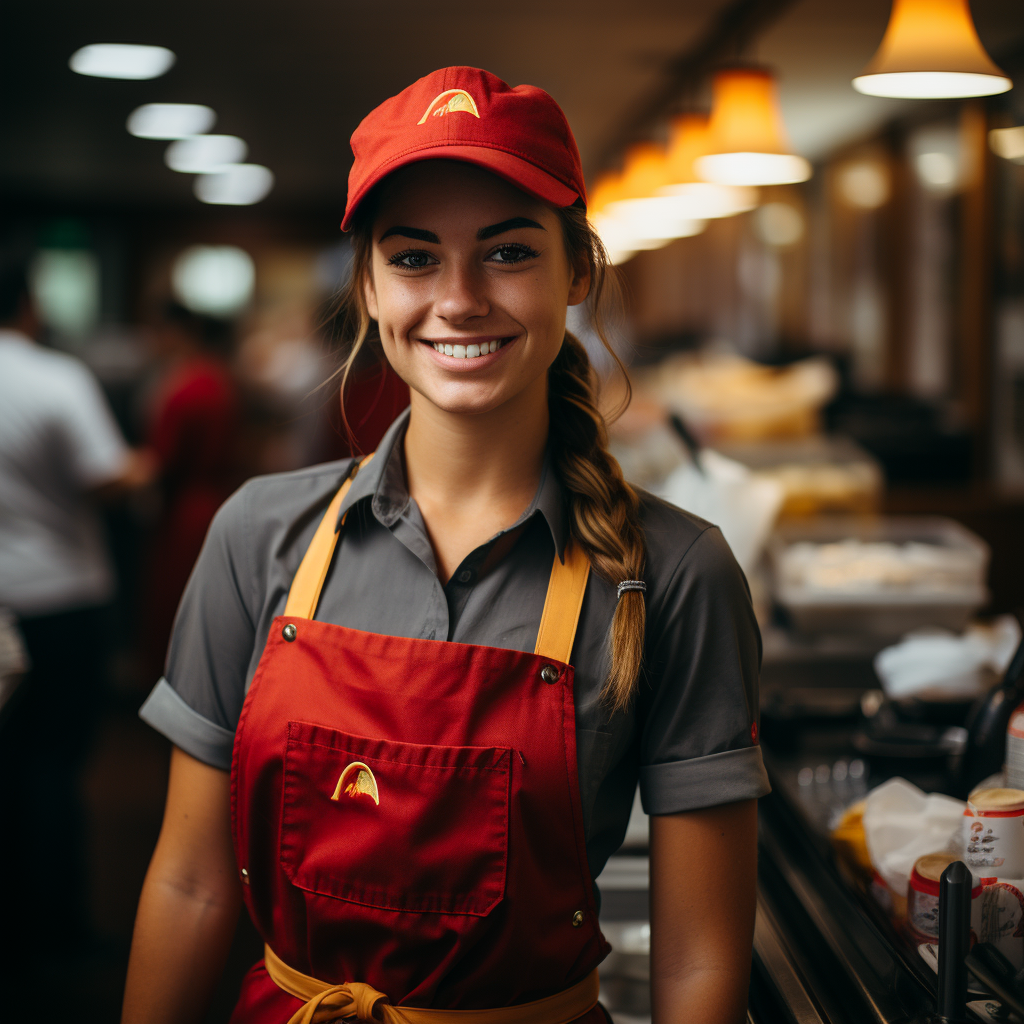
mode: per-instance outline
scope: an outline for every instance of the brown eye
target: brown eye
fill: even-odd
[[[407,269],[421,269],[438,262],[430,253],[420,250],[407,250],[394,255],[388,259],[389,265],[401,267]]]
[[[492,251],[487,259],[500,264],[510,264],[519,263],[534,258],[540,254],[528,246],[517,243],[507,243]]]

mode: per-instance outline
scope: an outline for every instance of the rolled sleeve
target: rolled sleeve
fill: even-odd
[[[142,709],[142,716],[147,722],[193,756],[217,767],[229,767],[234,732],[245,697],[248,665],[254,652],[256,609],[249,546],[247,485],[234,494],[217,512],[184,592],[174,623],[164,675]]]
[[[654,640],[648,655],[647,685],[643,690],[645,712],[640,747],[639,776],[642,802],[648,814],[673,814],[763,796],[770,790],[758,744],[758,678],[761,652],[760,637],[745,578],[719,530],[713,527],[705,529],[683,553],[654,613],[649,634]]]
[[[234,733],[230,730],[211,722],[189,706],[171,686],[166,679],[162,678],[146,700],[139,712],[141,718],[177,746],[198,760],[213,767],[226,770],[231,768]]]
[[[747,799],[756,799],[767,794],[770,788],[760,748],[755,746],[736,749],[681,761],[641,767],[639,778],[641,799],[645,812],[650,815],[669,815]]]

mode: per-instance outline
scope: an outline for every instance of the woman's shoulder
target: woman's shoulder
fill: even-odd
[[[319,517],[351,470],[353,459],[348,458],[294,470],[262,475],[251,478],[239,487],[224,503],[216,514],[211,532],[215,531],[227,539],[247,543],[271,536],[301,531],[312,520]]]
[[[638,488],[641,518],[647,547],[645,576],[648,584],[648,604],[657,605],[660,600],[672,600],[672,594],[682,588],[688,590],[736,586],[742,592],[746,592],[745,579],[726,540],[716,525]]]

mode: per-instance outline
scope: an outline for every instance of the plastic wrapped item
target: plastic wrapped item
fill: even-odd
[[[966,700],[979,696],[1005,672],[1021,638],[1021,628],[1014,616],[1002,616],[990,625],[973,624],[961,635],[934,630],[911,633],[898,644],[884,649],[875,658],[874,667],[887,696],[895,701],[915,696],[929,699]]]
[[[652,489],[656,495],[719,526],[739,564],[749,576],[759,561],[783,500],[782,488],[775,482],[758,478],[744,466],[706,448],[698,454],[699,467],[688,461],[671,473],[661,485]]]
[[[806,632],[864,633],[896,639],[921,627],[935,626],[959,632],[989,597],[984,581],[990,555],[986,543],[954,521],[937,517],[827,517],[820,520],[779,525],[769,543],[775,599],[788,612],[795,627]]]
[[[942,794],[927,794],[904,779],[894,777],[870,792],[866,798],[863,819],[866,844],[874,867],[889,889],[900,898],[906,898],[910,876],[915,862],[923,855],[946,851],[959,854],[961,832],[965,803]]]

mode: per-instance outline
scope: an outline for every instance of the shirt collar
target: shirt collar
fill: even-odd
[[[410,502],[403,465],[402,444],[408,425],[410,410],[406,409],[393,423],[378,446],[373,460],[355,476],[339,510],[339,528],[344,515],[358,502],[370,500],[373,514],[382,525],[390,529],[403,515]],[[539,512],[545,519],[560,559],[564,556],[565,545],[568,539],[568,522],[564,490],[552,464],[550,453],[546,451],[540,481],[533,500],[510,530],[517,528]]]

